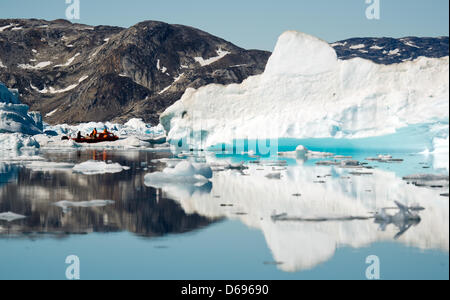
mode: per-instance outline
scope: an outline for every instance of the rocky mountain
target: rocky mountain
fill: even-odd
[[[339,58],[344,60],[358,57],[370,60],[376,63],[389,65],[415,59],[422,56],[424,57],[437,58],[444,57],[449,55],[449,37],[443,37],[433,38],[427,37],[423,38],[415,37],[407,37],[399,39],[387,38],[354,38],[338,42],[331,44],[337,53]]]
[[[122,122],[134,117],[138,117],[154,124],[158,122],[158,114],[181,97],[187,87],[197,88],[210,83],[228,84],[241,82],[249,76],[262,73],[270,53],[263,51],[242,49],[224,40],[194,28],[151,21],[141,23],[126,29],[117,27],[101,26],[94,27],[80,24],[73,24],[65,20],[48,21],[40,20],[0,20],[0,82],[4,82],[8,87],[18,89],[21,95],[21,101],[29,105],[31,109],[42,112],[45,121],[51,123],[74,123],[92,121],[111,121]]]
[[[75,24],[65,20],[48,21],[40,20],[7,19],[0,21],[0,80],[10,88],[18,89],[22,101],[30,106],[32,110],[40,111],[47,123],[75,123],[93,121],[105,121],[124,122],[134,117],[142,118],[147,122],[158,124],[160,114],[182,96],[187,87],[197,88],[212,83],[224,84],[239,83],[248,77],[262,73],[271,53],[257,50],[244,50],[224,40],[194,28],[151,21],[143,22],[129,28]],[[360,57],[382,64],[393,64],[423,56],[430,57],[449,56],[449,37],[433,38],[421,38],[410,37],[402,39],[382,38],[355,38],[331,44],[341,59]]]

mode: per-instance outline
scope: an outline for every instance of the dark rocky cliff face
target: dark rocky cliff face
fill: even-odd
[[[239,83],[248,77],[262,73],[271,52],[242,49],[224,40],[194,28],[151,21],[143,22],[127,29],[107,26],[94,27],[61,20],[52,21],[11,19],[0,21],[0,82],[19,90],[22,102],[30,105],[32,110],[40,111],[47,123],[75,123],[93,121],[105,121],[124,122],[133,117],[143,118],[147,122],[154,124],[159,123],[159,114],[181,97],[187,87],[197,88],[212,83],[226,84]],[[382,64],[398,63],[420,57],[438,57],[449,56],[449,37],[427,38],[408,37],[403,39],[381,38],[355,38],[331,44],[341,60],[360,57]]]
[[[154,124],[158,123],[159,113],[179,99],[188,87],[198,88],[209,83],[229,84],[241,82],[249,76],[263,73],[270,52],[242,49],[226,41],[194,28],[151,21],[140,23],[128,29],[105,26],[94,27],[72,23],[62,20],[50,21],[36,20],[0,20],[0,81],[5,83],[8,87],[19,89],[22,102],[30,105],[32,110],[41,111],[46,122],[53,123],[74,123],[92,121],[110,121],[123,122],[133,117],[138,117]]]

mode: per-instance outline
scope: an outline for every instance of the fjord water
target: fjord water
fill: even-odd
[[[419,187],[402,180],[402,176],[419,173],[448,174],[431,156],[396,152],[394,157],[405,159],[402,163],[370,163],[374,168],[363,171],[315,164],[319,159],[301,161],[294,158],[277,158],[287,161],[287,167],[273,162],[274,157],[264,157],[259,164],[249,164],[249,169],[242,171],[225,170],[216,172],[210,184],[201,187],[168,185],[160,190],[144,185],[144,175],[166,167],[155,159],[172,157],[172,153],[143,151],[87,151],[47,152],[43,154],[48,161],[77,163],[92,159],[117,162],[131,168],[120,173],[93,175],[73,173],[71,169],[32,169],[23,164],[0,162],[0,212],[12,211],[27,218],[9,222],[0,220],[0,279],[65,279],[66,256],[77,255],[80,259],[81,279],[366,279],[366,258],[373,254],[380,258],[381,279],[449,279],[449,216],[448,197],[442,196],[446,189]],[[425,208],[420,214],[420,222],[396,222],[381,224],[369,218],[372,212],[382,208],[395,206],[394,201]],[[191,159],[218,163],[223,162],[256,161],[253,157],[233,154],[201,153]],[[99,199],[116,201],[103,207],[75,207],[65,210],[52,204],[62,200],[86,201]],[[341,149],[339,155],[350,155],[361,161],[377,153]],[[284,213],[304,220],[284,221],[270,218],[275,214]],[[349,216],[362,218],[348,221],[336,219]],[[281,173],[280,178],[267,178],[270,173]]]

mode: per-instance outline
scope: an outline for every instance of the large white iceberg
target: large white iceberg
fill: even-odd
[[[182,98],[164,112],[161,116],[161,123],[168,134],[168,139],[175,141],[188,138],[191,147],[205,147],[240,139],[305,138],[320,138],[351,139],[383,136],[395,133],[400,129],[422,124],[441,124],[439,133],[425,130],[429,144],[433,145],[433,139],[437,136],[445,139],[448,135],[449,103],[449,57],[431,58],[420,57],[416,60],[390,65],[381,65],[359,58],[347,60],[339,60],[333,48],[322,40],[300,32],[288,31],[281,35],[263,74],[251,77],[240,84],[223,85],[213,84],[197,89],[187,89]]]
[[[21,104],[18,97],[19,97],[17,90],[8,89],[4,84],[0,83],[0,133],[20,133],[32,135],[41,133],[43,129],[42,118],[40,114],[35,112],[28,112],[29,108],[26,104]]]

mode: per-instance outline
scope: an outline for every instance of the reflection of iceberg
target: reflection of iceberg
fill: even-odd
[[[156,187],[162,187],[167,184],[171,184],[198,185],[198,186],[208,183],[208,178],[212,178],[212,171],[210,167],[206,165],[202,164],[195,164],[185,161],[179,163],[173,168],[167,168],[160,172],[156,172],[145,175],[145,181],[146,185]]]
[[[169,198],[178,198],[191,197],[197,194],[209,193],[213,187],[209,180],[213,175],[211,167],[205,164],[197,163],[192,163],[185,161],[177,163],[173,168],[167,167],[161,172],[156,172],[145,175],[145,185],[156,188],[163,188]]]
[[[392,241],[399,231],[396,226],[387,226],[385,231],[379,230],[379,225],[372,220],[354,220],[347,222],[338,221],[318,222],[273,222],[271,218],[273,211],[284,212],[290,215],[307,216],[311,218],[327,216],[331,218],[342,216],[366,216],[379,208],[392,206],[392,200],[398,200],[407,205],[421,205],[425,210],[421,213],[422,219],[420,225],[411,228],[399,238],[398,242],[423,249],[437,249],[449,251],[449,202],[439,196],[439,190],[420,189],[403,181],[393,173],[380,170],[373,170],[373,176],[343,176],[348,170],[336,168],[331,171],[337,176],[327,177],[325,184],[313,184],[318,175],[330,171],[330,167],[291,167],[284,171],[280,180],[273,181],[265,177],[270,168],[262,172],[260,167],[252,166],[247,170],[250,176],[242,176],[239,172],[227,171],[216,173],[212,179],[212,189],[210,194],[181,195],[173,197],[180,203],[187,213],[195,212],[208,217],[221,217],[238,218],[249,226],[261,229],[276,261],[284,263],[278,267],[286,271],[294,271],[312,268],[318,264],[326,261],[333,256],[337,248],[347,246],[357,248],[381,241]],[[233,203],[230,207],[222,207],[220,203]],[[248,213],[236,215],[237,211]],[[293,196],[300,193],[300,197]]]
[[[394,238],[397,239],[413,226],[418,225],[421,221],[421,219],[417,212],[418,209],[414,209],[414,207],[407,207],[396,201],[396,204],[398,208],[398,212],[393,215],[388,214],[387,209],[385,208],[375,214],[375,223],[379,224],[382,231],[385,231],[387,226],[391,224],[395,225],[399,230],[399,231]]]

